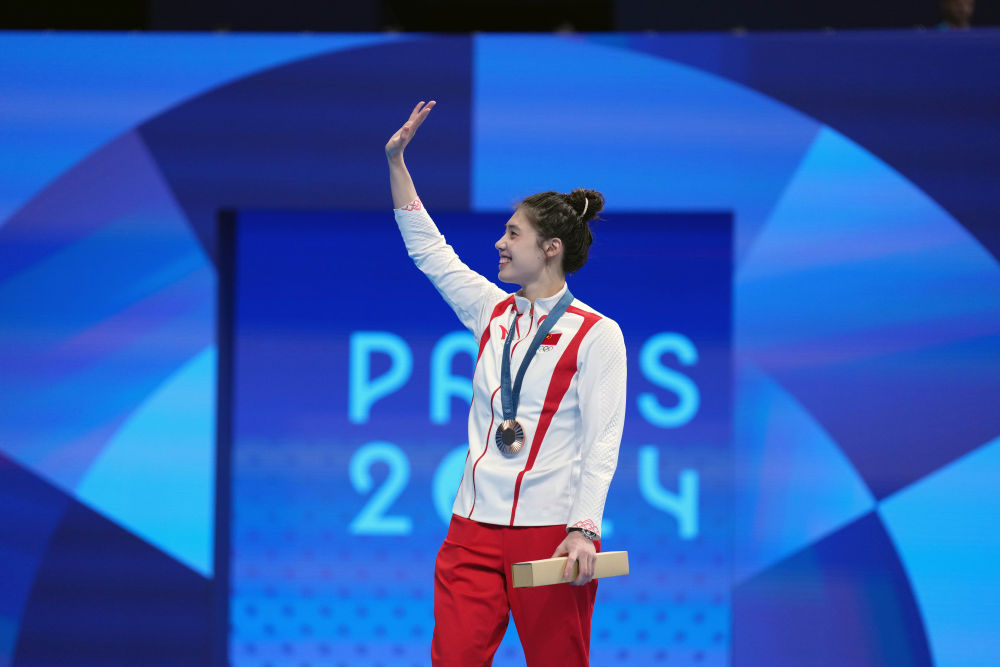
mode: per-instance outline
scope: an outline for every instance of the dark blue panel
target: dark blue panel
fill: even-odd
[[[67,496],[0,454],[0,558],[0,624],[9,626],[12,631],[10,635],[0,631],[0,663],[4,663],[14,649],[6,643],[15,639],[20,617],[38,568],[45,554],[50,537],[56,528],[69,501]]]
[[[877,515],[872,513],[736,587],[733,595],[733,667],[825,667],[886,667],[923,667],[932,665],[922,621],[903,568]]]
[[[36,576],[34,586],[22,617],[21,630],[13,663],[17,666],[101,666],[209,665],[211,622],[211,585],[206,579],[81,504],[72,501],[54,534]]]
[[[813,33],[778,33],[737,36],[675,35],[670,38],[636,35],[620,41],[632,48],[677,60],[730,78],[785,102],[845,134],[893,166],[961,221],[996,257],[1000,258],[1000,229],[995,220],[995,211],[1000,209],[1000,189],[991,186],[1000,181],[1000,86],[983,86],[983,82],[1000,82],[1000,30],[980,28],[970,33],[924,32],[917,37],[908,32],[845,32],[819,37]]]
[[[328,54],[280,67],[212,91],[145,124],[140,130],[209,254],[215,257],[215,214],[222,207],[323,208],[391,210],[383,146],[420,99],[438,99],[434,122],[420,129],[420,149],[407,159],[420,175],[419,191],[439,209],[466,209],[469,205],[471,101],[471,39],[456,37],[401,42]]]

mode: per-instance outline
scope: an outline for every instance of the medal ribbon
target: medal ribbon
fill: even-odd
[[[531,360],[547,334],[549,333],[560,317],[564,314],[574,298],[568,287],[566,291],[553,308],[540,326],[530,344],[521,363],[512,388],[511,381],[510,361],[511,353],[511,343],[514,337],[513,327],[508,334],[504,348],[501,372],[501,395],[504,420],[515,420],[522,382],[526,370]]]

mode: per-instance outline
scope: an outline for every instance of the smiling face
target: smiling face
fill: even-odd
[[[505,234],[494,244],[500,255],[498,277],[501,281],[525,286],[535,282],[542,277],[551,259],[542,248],[547,244],[551,245],[552,240],[544,241],[540,246],[538,233],[534,226],[526,216],[521,208],[518,208],[506,224]]]

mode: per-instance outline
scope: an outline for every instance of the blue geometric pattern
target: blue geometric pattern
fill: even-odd
[[[920,615],[907,582],[907,576],[876,514],[869,514],[836,533],[809,546],[735,588],[734,597],[733,667],[749,665],[834,667],[846,664],[855,667],[880,667],[885,665],[922,667],[932,665]]]
[[[926,627],[934,663],[940,667],[984,667],[995,664],[1000,651],[1000,636],[995,631],[1000,609],[1000,569],[1000,534],[997,530],[1000,502],[996,487],[1000,474],[1000,439],[997,439],[893,495],[880,504],[879,515],[906,570]]]
[[[135,527],[121,512],[134,514],[148,498],[128,492],[128,484],[96,490],[86,482],[92,466],[103,458],[106,470],[108,449],[132,421],[134,412],[188,360],[212,343],[212,294],[215,278],[201,249],[137,134],[128,132],[73,169],[47,190],[50,197],[24,207],[0,233],[9,238],[44,238],[41,244],[10,241],[0,247],[13,261],[3,263],[9,273],[0,287],[0,308],[8,320],[18,324],[0,331],[0,362],[6,370],[0,382],[6,396],[7,418],[0,418],[0,445],[6,454],[62,489],[128,526]],[[201,377],[201,401],[194,409],[204,426],[189,422],[172,453],[191,447],[201,452],[198,465],[182,468],[179,477],[155,486],[141,483],[141,467],[118,471],[150,493],[172,486],[173,493],[157,494],[160,505],[177,493],[197,497],[202,505],[183,527],[183,544],[199,543],[195,557],[190,546],[175,548],[206,568],[212,554],[212,376]],[[159,521],[151,530],[165,533],[156,542],[171,551],[179,534]],[[156,444],[163,431],[155,427],[136,437],[148,448]],[[29,421],[15,415],[32,415]]]
[[[859,31],[821,38],[809,33],[753,33],[734,39],[728,35],[674,35],[669,41],[654,35],[601,36],[602,43],[656,55],[722,76],[786,104],[846,136],[895,169],[949,212],[995,257],[1000,261],[1000,232],[991,195],[982,196],[984,184],[997,179],[999,167],[995,157],[1000,150],[1000,134],[996,121],[1000,108],[1000,96],[982,94],[982,82],[1000,80],[1000,60],[996,56],[996,29],[988,29],[957,37],[953,31],[922,31],[918,36],[905,31],[869,33]]]
[[[439,40],[431,50],[419,38],[411,38],[379,46],[327,53],[249,76],[216,89],[147,121],[139,130],[208,254],[214,257],[216,215],[220,206],[244,208],[312,208],[373,209],[390,204],[381,173],[385,168],[382,150],[371,150],[384,144],[383,128],[398,125],[398,108],[411,109],[415,91],[441,91],[438,122],[421,129],[421,137],[436,148],[436,177],[421,185],[421,195],[438,203],[438,209],[467,209],[468,199],[470,50],[470,44],[465,39]],[[415,50],[422,52],[418,63],[410,57]]]
[[[69,500],[45,548],[37,556],[37,566],[29,599],[23,608],[12,664],[38,666],[57,665],[81,667],[95,665],[130,667],[139,666],[210,665],[212,632],[211,615],[212,586],[211,582],[80,503]]]
[[[736,218],[736,257],[743,255],[822,126],[813,119],[749,88],[681,64],[635,52],[609,48],[602,41],[522,36],[513,38],[476,40],[473,208],[481,210],[507,209],[519,198],[544,189],[569,190],[583,183],[596,183],[618,211],[691,210],[733,211]],[[526,98],[547,111],[542,115],[510,112],[510,100]]]
[[[394,40],[391,35],[293,35],[246,36],[233,34],[218,38],[189,34],[156,35],[75,33],[41,34],[7,32],[2,35],[5,56],[0,64],[0,76],[4,89],[0,144],[5,147],[0,158],[0,228],[19,207],[86,156],[147,119],[230,80],[311,55]]]
[[[211,414],[207,414],[203,406],[212,404],[216,370],[215,348],[207,348],[183,365],[141,404],[108,442],[75,489],[79,500],[115,519],[118,523],[206,577],[212,577],[213,567],[215,461],[212,449],[203,443],[213,441],[215,425]]]
[[[737,393],[741,398],[736,407],[735,422],[734,483],[735,506],[741,509],[734,518],[735,558],[734,566],[735,580],[739,582],[802,549],[869,512],[876,506],[872,494],[842,451],[807,411],[769,377],[748,363],[740,369]]]
[[[831,434],[879,499],[986,441],[1000,431],[1000,412],[981,399],[1000,395],[1000,357],[988,353],[1000,331],[1000,264],[942,209],[887,166],[833,131],[823,130],[816,139],[738,271],[737,327],[742,355],[773,376],[801,402]]]
[[[736,221],[734,326],[738,471],[736,493],[754,513],[735,517],[740,582],[733,595],[732,660],[739,664],[996,664],[1000,653],[993,631],[998,622],[994,482],[1000,474],[1000,269],[995,225],[999,103],[993,90],[1000,33],[986,30],[970,34],[726,35],[561,37],[265,36],[0,35],[0,322],[0,508],[7,519],[0,529],[0,659],[17,664],[156,664],[199,664],[205,656],[213,513],[215,218],[221,207],[387,208],[381,143],[416,97],[441,101],[411,162],[422,195],[441,209],[501,210],[529,192],[595,183],[608,196],[609,212],[665,210],[731,211]],[[86,631],[113,643],[126,631],[144,639],[108,656],[73,631],[68,605],[86,600],[95,614]],[[167,633],[192,652],[169,653],[134,616],[145,612],[167,619]],[[90,570],[90,589],[74,564],[88,554],[113,566]],[[664,650],[651,659],[675,664],[705,660]],[[152,612],[151,600],[171,587],[183,592]],[[655,620],[683,606],[638,609]],[[126,597],[149,583],[141,603]]]
[[[5,518],[0,524],[0,555],[3,565],[3,588],[0,597],[0,662],[11,665],[20,630],[22,613],[34,587],[42,557],[71,500],[0,454],[0,514]]]

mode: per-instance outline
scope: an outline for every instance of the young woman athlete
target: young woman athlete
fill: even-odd
[[[471,667],[490,664],[507,626],[509,614],[513,616],[529,667],[589,665],[590,622],[598,583],[593,577],[605,499],[617,462],[625,409],[625,345],[619,325],[573,297],[564,277],[584,266],[592,239],[588,224],[604,206],[601,193],[580,188],[568,194],[546,192],[527,197],[517,208],[495,246],[499,253],[499,281],[521,285],[517,293],[509,294],[462,263],[424,210],[403,160],[403,151],[436,103],[418,103],[407,121],[385,144],[395,216],[409,254],[478,341],[479,353],[473,376],[473,397],[469,420],[469,450],[449,529],[436,561],[432,661],[436,667]],[[580,571],[572,584],[514,589],[510,575],[513,562],[568,555],[567,578],[576,562]]]

